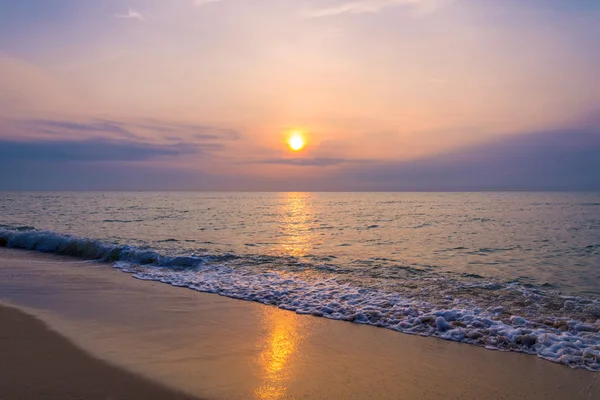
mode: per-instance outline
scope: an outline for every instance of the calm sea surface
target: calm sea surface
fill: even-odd
[[[424,271],[454,274],[458,277],[467,274],[508,281],[515,280],[538,285],[552,285],[567,293],[600,294],[600,194],[558,193],[469,193],[465,194],[407,193],[273,193],[256,194],[202,193],[0,193],[0,224],[11,227],[30,227],[102,240],[107,242],[147,247],[167,253],[198,253],[281,256],[284,269],[293,259],[299,263],[331,263],[348,273],[370,271],[375,275],[394,275],[393,270],[408,267]]]
[[[458,330],[430,323],[434,331],[413,325],[414,319],[444,310],[489,314],[513,329],[521,324],[509,319],[518,315],[530,323],[537,317],[591,324],[600,314],[600,193],[22,193],[0,192],[0,228],[9,246],[103,258],[139,278],[159,280],[176,285],[272,304],[292,310],[377,325],[414,333],[439,335]],[[384,313],[402,302],[404,317]],[[447,321],[462,321],[462,316],[443,315]],[[600,363],[596,358],[585,367],[595,369]],[[354,290],[357,301],[342,296]],[[503,343],[476,343],[498,348]],[[365,315],[370,310],[380,316]]]

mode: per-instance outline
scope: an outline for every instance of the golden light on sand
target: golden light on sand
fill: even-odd
[[[276,400],[287,398],[286,394],[291,372],[293,368],[290,364],[291,359],[296,351],[299,341],[301,337],[298,324],[299,319],[296,314],[289,313],[273,312],[270,310],[266,310],[262,322],[269,331],[268,335],[262,345],[263,349],[258,360],[262,370],[262,385],[255,390],[255,398],[263,400]]]
[[[306,141],[304,135],[305,134],[301,131],[297,130],[290,133],[289,137],[287,142],[291,150],[295,151],[299,151],[303,149],[306,145]]]

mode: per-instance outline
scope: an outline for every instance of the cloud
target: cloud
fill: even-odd
[[[79,163],[75,169],[71,163],[48,163],[12,162],[0,159],[0,189],[5,190],[83,190],[106,191],[114,190],[123,191],[196,190],[238,190],[246,184],[245,177],[229,177],[225,180],[221,176],[201,171],[175,167],[156,166],[126,162],[96,163]],[[14,165],[19,168],[15,171]]]
[[[59,120],[29,119],[11,127],[12,131],[11,138],[0,139],[0,189],[22,190],[200,190],[208,187],[218,190],[232,190],[236,188],[249,188],[247,180],[241,176],[230,176],[224,179],[217,175],[203,172],[200,168],[204,162],[215,164],[228,144],[241,136],[237,131],[209,126],[142,119],[133,121],[119,121],[104,119],[78,120]]]
[[[114,14],[115,18],[126,19],[134,19],[140,21],[146,21],[147,17],[135,10],[130,8],[125,14]]]
[[[306,12],[305,16],[309,18],[315,18],[328,17],[346,14],[355,14],[378,13],[387,8],[398,6],[404,6],[409,8],[418,14],[425,14],[433,12],[441,7],[454,1],[455,0],[358,0],[354,1],[346,2],[333,6],[313,9]]]
[[[216,3],[221,1],[223,0],[194,0],[194,5],[199,6],[201,6],[212,3]]]
[[[188,124],[159,121],[151,119],[145,119],[140,121],[127,123],[127,125],[144,130],[147,130],[162,133],[183,133],[190,134],[197,139],[210,139],[230,141],[238,140],[242,137],[241,133],[233,129],[216,127],[212,126],[193,124]]]
[[[386,162],[346,160],[341,158],[283,159],[266,159],[262,163],[321,167],[318,177],[314,175],[290,179],[286,177],[269,178],[254,174],[234,173],[220,175],[199,170],[196,165],[186,168],[176,163],[143,162],[189,156],[196,158],[210,157],[210,151],[201,145],[185,143],[164,146],[130,141],[114,141],[100,140],[43,142],[0,141],[0,189],[39,190],[250,190],[329,191],[467,191],[490,190],[600,190],[600,132],[596,129],[580,129],[522,134],[490,143],[420,160],[405,162]],[[336,165],[341,168],[329,169],[324,167]]]
[[[266,159],[257,161],[256,163],[267,164],[276,164],[298,166],[304,167],[313,166],[318,166],[322,167],[333,166],[344,164],[353,163],[364,163],[369,161],[367,160],[348,159],[340,158],[273,158],[271,159]]]
[[[340,186],[349,190],[431,191],[528,190],[600,190],[600,146],[600,129],[578,129],[520,134],[482,145],[408,162],[386,162],[360,167],[343,169],[338,176],[337,182]]]
[[[84,163],[103,161],[143,161],[163,157],[169,157],[203,153],[208,150],[221,147],[216,144],[201,146],[197,144],[181,143],[170,145],[165,145],[128,141],[112,141],[101,139],[88,139],[83,140],[37,141],[33,142],[29,141],[0,140],[0,158],[5,162],[19,160],[33,163],[48,162],[86,162]]]
[[[134,138],[139,138],[120,123],[112,121],[97,120],[86,122],[61,121],[55,120],[33,119],[28,121],[30,126],[37,127],[46,133],[56,133],[62,131],[69,131],[81,133],[87,132],[98,133],[113,133],[123,137]]]
[[[12,124],[3,124],[2,128],[5,133],[14,132],[12,136],[21,138],[29,136],[51,136],[55,139],[66,139],[97,136],[107,139],[123,138],[140,141],[151,139],[158,140],[166,139],[172,141],[210,142],[221,143],[235,141],[240,139],[242,135],[236,130],[205,125],[189,124],[148,119],[125,121],[106,119],[72,120],[34,119],[25,119]]]

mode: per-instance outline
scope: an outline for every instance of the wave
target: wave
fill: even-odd
[[[141,265],[150,264],[160,265],[168,267],[191,267],[199,265],[208,260],[218,260],[224,258],[223,256],[165,256],[156,251],[127,245],[110,244],[98,240],[82,237],[57,233],[52,231],[38,230],[31,228],[17,228],[15,229],[0,229],[0,246],[38,251],[70,256],[103,262],[128,262]],[[227,255],[225,259],[230,259],[233,255]]]
[[[348,277],[348,270],[320,264],[310,265],[303,263],[302,268],[278,269],[273,267],[276,257],[261,255],[256,256],[229,254],[183,255],[166,255],[154,250],[125,245],[107,243],[93,239],[28,228],[22,229],[0,228],[0,246],[48,252],[107,262],[138,279],[158,281],[203,292],[214,293],[233,298],[259,302],[299,313],[387,328],[405,333],[429,336],[486,347],[490,349],[525,353],[576,368],[600,371],[600,302],[596,299],[561,295],[517,282],[504,283],[487,281],[482,276],[454,279],[426,272],[390,285],[370,285],[361,275],[356,281]]]

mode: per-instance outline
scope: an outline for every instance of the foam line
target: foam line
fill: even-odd
[[[203,292],[214,293],[233,298],[259,302],[299,313],[376,326],[411,334],[430,336],[484,347],[490,349],[534,354],[544,359],[578,368],[600,372],[600,303],[597,299],[559,296],[513,283],[458,281],[434,275],[413,279],[404,291],[385,290],[342,281],[334,268],[321,268],[317,265],[305,267],[319,273],[303,274],[296,271],[274,270],[254,267],[270,261],[266,256],[218,255],[165,255],[153,250],[118,244],[110,244],[91,239],[32,229],[0,229],[0,245],[111,262],[113,266],[139,279],[158,281]],[[430,295],[440,287],[450,287],[457,293],[470,293],[474,296]]]

